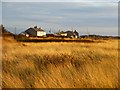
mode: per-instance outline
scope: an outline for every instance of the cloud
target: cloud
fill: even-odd
[[[0,24],[2,24],[2,3],[0,1],[0,14],[1,12],[0,17]]]
[[[91,28],[91,31],[97,32],[101,32],[99,28],[104,28],[103,30],[107,29],[106,30],[106,32],[109,32],[110,28],[114,28],[111,34],[115,32],[114,29],[116,30],[117,24],[117,19],[118,12],[117,7],[118,9],[118,4],[116,3],[104,3],[98,2],[100,3],[94,2],[82,2],[76,3],[70,2],[64,3],[52,2],[54,3],[48,2],[41,2],[37,3],[37,2],[32,3],[24,2],[3,2],[3,22],[8,28],[10,27],[17,26],[17,28],[21,28],[22,26],[22,30],[27,28],[30,26],[34,25],[38,25],[42,26],[47,30],[50,28],[57,30],[60,28],[67,30],[69,27],[74,27],[78,29],[81,27],[84,28],[89,27],[87,28]]]
[[[120,0],[96,0],[98,1],[94,0],[33,0],[35,1],[31,0],[1,0],[4,2],[118,2]]]

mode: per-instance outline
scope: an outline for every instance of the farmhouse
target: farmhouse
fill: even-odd
[[[34,26],[34,28],[29,27],[31,28],[29,28],[25,31],[21,33],[21,35],[25,35],[27,37],[31,36],[36,37],[45,37],[46,36],[46,32],[41,28],[39,28],[36,26]]]
[[[78,38],[79,36],[78,32],[76,30],[74,31],[65,31],[67,32],[62,31],[58,33],[60,36],[71,38]]]
[[[63,36],[67,36],[67,32],[62,32],[64,31],[60,32],[60,35]]]

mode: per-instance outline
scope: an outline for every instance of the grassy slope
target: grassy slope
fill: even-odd
[[[75,42],[69,43],[53,43],[55,42],[49,43],[22,43],[14,41],[11,39],[3,40],[2,61],[3,69],[2,74],[3,72],[3,79],[2,84],[3,82],[3,87],[12,87],[16,88],[21,87],[27,87],[46,88],[50,88],[50,87],[54,88],[58,87],[69,88],[79,87],[80,88],[93,88],[97,87],[98,88],[108,88],[117,87],[118,79],[118,41],[116,40],[106,40],[105,42],[97,43],[73,43]]]

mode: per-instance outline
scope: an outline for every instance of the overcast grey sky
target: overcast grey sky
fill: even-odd
[[[18,0],[20,2],[7,2],[10,1],[16,1],[14,0],[4,0],[4,2],[2,2],[2,22],[7,29],[12,32],[14,32],[14,28],[16,27],[17,28],[17,32],[19,33],[25,30],[29,27],[36,25],[40,27],[41,27],[47,31],[51,30],[50,29],[50,27],[53,32],[57,32],[60,29],[66,31],[66,30],[70,30],[72,28],[77,30],[80,34],[84,34],[88,33],[88,32],[92,34],[111,35],[117,35],[118,33],[118,5],[117,1],[119,0],[106,0],[106,2],[102,0],[76,0],[73,2],[68,2],[68,0],[60,0],[64,2],[37,2],[38,0],[35,0],[36,2],[30,2],[30,0],[23,0],[27,2],[21,2]],[[44,1],[42,0],[40,0],[40,1]]]
[[[0,0],[3,2],[118,2],[120,0]]]

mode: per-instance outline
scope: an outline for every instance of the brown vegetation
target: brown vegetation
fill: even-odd
[[[104,42],[98,43],[86,43],[80,42],[82,43],[68,42],[70,43],[64,42],[55,42],[49,43],[51,42],[41,43],[26,43],[13,41],[13,38],[5,38],[4,40],[3,38],[2,55],[2,82],[3,88],[20,88],[24,87],[29,88],[29,87],[38,88],[86,88],[114,88],[118,87],[118,40],[104,40]]]

